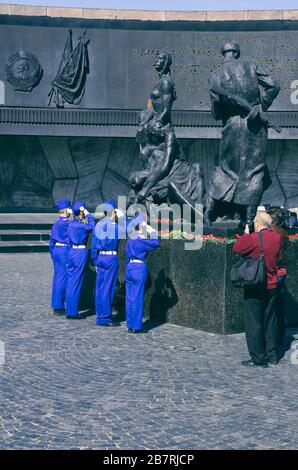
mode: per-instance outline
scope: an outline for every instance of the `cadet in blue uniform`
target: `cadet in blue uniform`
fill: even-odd
[[[66,296],[66,318],[71,319],[78,319],[78,307],[81,288],[84,275],[84,270],[88,256],[88,250],[86,246],[89,236],[95,226],[95,218],[87,211],[85,202],[79,201],[74,204],[72,208],[74,215],[74,220],[70,222],[68,230],[68,235],[71,246],[68,258]],[[83,221],[87,218],[87,222]]]
[[[52,287],[52,303],[53,313],[58,315],[65,312],[65,307],[66,284],[67,280],[67,264],[69,249],[68,229],[70,221],[70,216],[72,212],[70,200],[65,199],[61,199],[56,202],[55,206],[59,214],[59,219],[54,224],[51,231],[50,238],[49,248],[54,267],[54,271]]]
[[[139,333],[142,331],[142,322],[145,285],[147,277],[147,269],[146,260],[148,256],[148,252],[156,249],[160,244],[157,236],[157,232],[151,227],[147,225],[142,214],[139,214],[129,223],[128,232],[131,227],[135,227],[135,231],[131,234],[126,246],[126,253],[127,259],[125,281],[126,279],[126,319],[128,332]],[[151,239],[147,238],[147,234],[156,237]]]
[[[119,263],[117,253],[120,238],[125,236],[127,222],[123,212],[116,208],[116,202],[113,200],[108,200],[102,206],[105,216],[96,226],[93,232],[91,251],[91,257],[96,268],[97,275],[96,276],[95,301],[96,313],[96,325],[101,326],[117,326],[117,324],[112,322],[112,307],[118,276]]]

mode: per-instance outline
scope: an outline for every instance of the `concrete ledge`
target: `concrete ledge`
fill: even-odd
[[[46,16],[47,14],[47,9],[46,7],[38,6],[15,5],[10,5],[10,14],[13,15],[35,16]]]
[[[73,8],[53,7],[48,7],[46,8],[47,12],[47,16],[52,17],[76,18],[82,18],[83,16],[83,9],[81,8]]]
[[[207,12],[205,11],[182,11],[184,12],[178,11],[167,11],[165,12],[166,16],[166,21],[206,21],[207,19]]]
[[[270,20],[282,20],[283,18],[283,12],[282,10],[262,11],[252,10],[247,12],[247,20],[265,20],[263,19]]]
[[[83,8],[83,18],[88,19],[104,19],[115,20],[117,17],[117,10],[101,9],[99,9]]]
[[[10,15],[11,13],[11,5],[1,4],[0,5],[0,14],[6,15]]]
[[[247,11],[207,11],[207,21],[243,21],[247,20]]]
[[[108,9],[86,8],[56,7],[49,7],[9,4],[0,4],[0,15],[39,16],[47,16],[53,18],[73,18],[113,20],[162,21],[160,22],[171,21],[252,21],[276,20],[293,21],[298,20],[298,10],[261,10],[219,11],[180,11],[148,10]]]
[[[135,10],[117,10],[116,17],[117,15],[117,19],[122,20],[131,20],[152,21],[165,21],[166,12],[164,11],[157,11],[151,10],[153,11]]]
[[[283,19],[286,20],[298,20],[298,10],[287,10],[283,11]]]

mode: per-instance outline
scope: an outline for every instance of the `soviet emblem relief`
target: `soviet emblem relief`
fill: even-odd
[[[38,84],[42,76],[43,71],[39,62],[37,58],[33,54],[20,50],[15,54],[11,55],[5,67],[6,71],[7,80],[13,87],[15,91],[31,92],[34,87]]]

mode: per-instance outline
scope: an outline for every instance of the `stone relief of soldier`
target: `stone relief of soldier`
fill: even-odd
[[[241,224],[252,223],[264,191],[271,183],[268,170],[265,161],[268,127],[272,127],[279,133],[280,129],[271,124],[264,115],[278,94],[280,89],[274,78],[264,71],[253,62],[240,60],[240,48],[238,44],[233,42],[228,42],[222,47],[223,63],[211,76],[209,80],[211,99],[211,110],[213,117],[217,120],[222,120],[223,128],[220,146],[219,164],[212,175],[206,195],[205,223],[209,225],[219,217],[225,217],[231,220],[238,220]]]
[[[193,207],[197,203],[202,203],[204,194],[204,183],[200,163],[190,165],[183,157],[183,153],[179,142],[176,137],[171,120],[171,112],[173,103],[176,98],[175,84],[171,76],[172,57],[165,49],[157,52],[153,65],[158,73],[158,80],[151,93],[150,105],[140,113],[140,119],[136,138],[140,148],[140,158],[144,166],[144,170],[133,172],[129,179],[131,189],[129,203],[143,202],[148,203],[152,202],[159,203],[165,202],[172,203],[188,204]]]

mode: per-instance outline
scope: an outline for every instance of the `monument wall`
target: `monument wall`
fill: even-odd
[[[178,98],[172,110],[210,110],[210,104],[208,86],[208,77],[219,65],[222,59],[220,51],[222,44],[230,40],[236,40],[241,45],[241,57],[255,62],[279,80],[281,90],[272,108],[273,111],[284,111],[297,110],[297,105],[291,102],[291,84],[298,79],[298,31],[198,31],[195,24],[192,31],[177,30],[173,31],[159,31],[154,29],[159,26],[153,24],[152,30],[114,29],[104,29],[87,26],[86,39],[90,41],[88,45],[89,67],[84,94],[79,108],[124,109],[142,109],[148,100],[147,95],[156,77],[152,64],[157,50],[165,47],[173,57],[172,74],[176,84]],[[0,49],[0,64],[7,64],[11,56],[20,50],[34,55],[40,63],[43,73],[39,83],[32,91],[27,93],[16,91],[7,81],[7,73],[2,66],[0,78],[5,84],[5,105],[12,106],[41,107],[48,106],[50,86],[58,71],[65,44],[68,37],[68,27],[38,26],[36,21],[30,26],[0,24],[0,43],[6,45]],[[72,38],[74,47],[84,28],[72,28]]]
[[[138,156],[138,148],[134,138],[123,138],[46,137],[24,136],[0,136],[0,209],[5,210],[13,209],[40,210],[50,211],[55,200],[65,196],[71,200],[80,199],[86,200],[92,209],[105,199],[129,194],[128,179],[131,172],[141,168]],[[264,194],[262,203],[269,203],[293,208],[298,207],[298,140],[272,140],[268,142],[267,161],[273,184]],[[219,140],[213,139],[182,139],[181,142],[186,159],[191,162],[200,162],[204,170],[207,185],[218,156]]]
[[[221,124],[211,120],[208,87],[208,76],[221,62],[220,47],[227,39],[240,42],[242,58],[255,61],[278,79],[282,89],[272,107],[270,118],[282,127],[282,135],[270,131],[267,159],[273,182],[272,186],[265,192],[263,202],[298,207],[298,125],[296,91],[298,87],[298,16],[283,13],[255,15],[250,12],[232,12],[220,15],[172,12],[143,12],[125,13],[79,9],[66,15],[65,9],[37,9],[26,7],[19,9],[10,7],[0,9],[0,39],[3,46],[0,51],[0,115],[0,210],[20,209],[51,210],[54,200],[63,195],[71,199],[84,198],[92,208],[104,198],[128,193],[127,179],[130,173],[139,168],[138,151],[134,138],[138,111],[145,107],[156,76],[152,64],[157,49],[168,48],[173,58],[172,73],[176,84],[177,98],[173,107],[173,114],[178,137],[183,146],[185,156],[190,162],[201,162],[207,184],[218,155]],[[63,63],[63,55],[69,46],[69,29],[72,29],[72,48],[76,48],[80,36],[86,31],[85,37],[88,63],[88,71],[80,99],[75,103],[64,103],[64,109],[57,109],[54,100],[49,101],[51,85]],[[28,71],[23,59],[31,64]],[[32,84],[27,78],[33,72]]]

